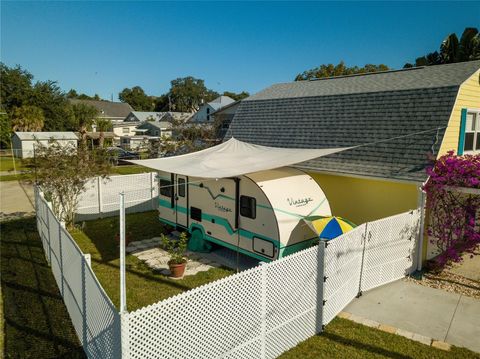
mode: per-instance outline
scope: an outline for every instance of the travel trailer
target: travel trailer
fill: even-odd
[[[313,215],[330,216],[331,212],[328,200],[316,181],[306,173],[290,167],[282,167],[226,178],[206,178],[186,176],[158,170],[159,188],[159,217],[162,222],[184,229],[191,233],[191,241],[205,241],[221,245],[263,261],[274,260],[310,246],[317,241],[318,237],[302,219]]]

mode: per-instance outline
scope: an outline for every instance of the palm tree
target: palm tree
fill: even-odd
[[[80,144],[82,148],[86,148],[87,144],[87,133],[89,129],[90,129],[96,118],[98,113],[98,110],[92,106],[81,103],[73,105],[73,110],[78,131],[80,134]]]
[[[20,107],[15,107],[12,112],[12,123],[14,131],[30,131],[34,132],[43,130],[44,124],[45,119],[43,111],[41,108],[34,106],[24,105]]]
[[[95,121],[96,127],[98,132],[99,131],[100,132],[99,137],[99,147],[103,149],[104,143],[104,132],[111,131],[112,127],[112,124],[110,120],[103,118],[97,118]]]

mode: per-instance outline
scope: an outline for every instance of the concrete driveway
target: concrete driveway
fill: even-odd
[[[27,216],[30,216],[34,214],[34,201],[33,186],[30,184],[21,184],[17,181],[0,181],[0,220],[5,220]]]
[[[399,280],[364,293],[361,297],[352,301],[343,311],[384,324],[422,335],[437,340],[442,341],[478,352],[480,352],[480,300],[441,290],[423,286],[403,280]]]

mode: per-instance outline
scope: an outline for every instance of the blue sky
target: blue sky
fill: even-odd
[[[466,26],[480,26],[480,2],[403,2],[339,2],[335,3],[315,2],[176,2],[1,2],[1,60],[9,66],[19,64],[34,74],[37,80],[56,79],[64,90],[73,88],[91,95],[96,93],[105,98],[115,97],[125,87],[142,86],[148,94],[157,95],[168,91],[170,79],[191,75],[205,80],[208,87],[220,92],[226,90],[256,92],[274,83],[291,81],[297,73],[324,63],[345,61],[347,65],[363,65],[367,63],[384,63],[393,68],[401,68],[404,63],[428,52],[437,50],[441,41],[448,33],[455,32],[460,35]]]

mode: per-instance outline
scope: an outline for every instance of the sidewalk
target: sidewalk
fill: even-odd
[[[22,185],[17,181],[0,181],[0,220],[4,220],[33,215],[34,209],[33,186],[29,185]]]
[[[361,297],[352,301],[343,311],[384,324],[428,337],[454,345],[467,348],[480,353],[480,300],[441,290],[423,286],[402,280],[365,292]]]

